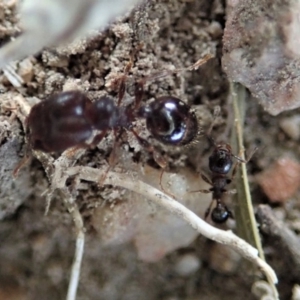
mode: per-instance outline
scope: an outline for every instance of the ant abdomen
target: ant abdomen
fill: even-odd
[[[180,146],[189,144],[196,136],[198,131],[198,123],[195,114],[190,111],[190,107],[178,98],[167,96],[157,98],[154,102],[153,102],[143,108],[142,114],[146,119],[147,128],[155,139],[165,144],[169,145]]]
[[[232,218],[232,214],[228,209],[223,203],[218,203],[216,207],[212,210],[211,214],[211,218],[213,222],[220,224],[225,222],[229,219],[227,218]]]
[[[35,105],[31,110],[26,123],[27,128],[26,129],[31,147],[36,150],[40,150],[46,152],[59,152],[71,147],[82,144],[91,137],[93,132],[91,124],[91,113],[93,109],[93,105],[90,99],[84,94],[79,91],[70,91],[52,95],[47,99]]]

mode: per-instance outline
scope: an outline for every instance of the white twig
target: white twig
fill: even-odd
[[[8,64],[4,69],[3,67],[3,71],[6,77],[14,87],[19,88],[21,87],[24,82],[22,78],[17,74],[12,64]]]
[[[56,181],[58,178],[55,173],[60,173],[62,177],[60,169],[55,162],[56,167],[52,179],[52,190],[57,189],[62,194],[62,198],[64,201],[73,220],[75,226],[76,232],[76,242],[75,253],[71,271],[67,295],[66,300],[76,300],[77,289],[78,287],[81,269],[81,267],[84,251],[85,240],[85,236],[84,223],[81,215],[77,205],[68,189],[65,185],[65,177],[60,180]]]
[[[53,163],[54,167],[54,172],[52,172],[51,181],[51,186],[52,190],[56,189],[62,194],[62,198],[64,201],[72,217],[76,230],[76,245],[74,258],[72,266],[67,295],[66,300],[76,300],[77,289],[78,287],[81,269],[81,266],[84,252],[85,236],[84,222],[74,198],[66,186],[66,181],[67,177],[63,173],[62,169],[66,168],[70,165],[71,161],[63,155]]]
[[[84,250],[85,237],[84,232],[84,227],[82,218],[80,213],[76,204],[74,204],[73,208],[74,209],[70,212],[73,218],[77,231],[76,246],[75,255],[72,267],[71,273],[68,290],[66,300],[75,300],[79,281],[81,267]]]
[[[266,263],[258,257],[258,251],[250,245],[230,231],[224,231],[216,228],[210,225],[201,219],[195,214],[177,201],[169,197],[155,188],[139,180],[133,180],[124,174],[120,174],[112,172],[109,172],[106,177],[104,184],[122,187],[142,195],[148,199],[153,201],[183,219],[201,234],[210,239],[229,246],[262,269],[266,276],[272,280],[272,282],[277,283],[277,277],[273,269]],[[67,169],[65,175],[68,176],[72,176],[77,175],[81,179],[98,183],[104,174],[103,171],[89,167],[82,167],[72,167]]]

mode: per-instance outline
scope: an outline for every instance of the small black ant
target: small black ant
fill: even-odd
[[[226,143],[216,143],[210,134],[214,124],[214,121],[207,133],[207,137],[209,141],[214,147],[213,153],[209,157],[209,168],[212,174],[211,179],[207,178],[204,174],[201,174],[202,179],[207,183],[213,187],[207,190],[201,190],[193,191],[191,192],[212,193],[212,200],[208,208],[205,213],[205,219],[210,215],[213,222],[220,224],[226,222],[229,218],[233,218],[233,214],[224,203],[223,198],[224,194],[229,193],[235,193],[235,190],[227,191],[226,186],[230,184],[235,176],[238,167],[240,163],[246,163],[250,160],[256,149],[254,150],[247,160],[245,160],[240,157],[233,154],[232,150],[230,145]],[[233,166],[233,159],[234,157],[238,162]],[[228,174],[231,170],[233,168],[232,172],[230,179],[228,176]],[[216,201],[216,206],[211,210],[214,201]]]
[[[238,163],[235,166],[232,172],[231,178],[228,178],[228,173],[231,171],[233,163],[233,157],[237,159],[242,163],[246,163],[246,161],[232,154],[232,151],[230,145],[225,143],[215,144],[215,148],[212,154],[209,158],[209,168],[212,173],[211,180],[210,180],[203,174],[201,174],[202,179],[206,182],[212,186],[209,190],[200,190],[200,192],[205,193],[212,193],[212,199],[211,203],[205,213],[205,220],[209,215],[211,211],[211,220],[216,223],[222,223],[226,222],[229,218],[233,218],[233,214],[223,202],[223,194],[230,192],[226,190],[226,186],[230,184],[235,175],[237,169]],[[211,210],[212,205],[215,200],[216,202],[216,207]]]
[[[195,114],[191,111],[189,106],[181,100],[172,96],[166,96],[160,97],[151,103],[141,106],[141,103],[144,92],[144,84],[149,79],[162,77],[166,75],[161,73],[156,76],[149,77],[136,83],[134,103],[127,106],[120,106],[125,93],[125,85],[126,73],[128,73],[131,67],[131,61],[126,68],[119,86],[118,99],[117,106],[114,100],[106,96],[100,98],[93,102],[82,92],[78,91],[62,92],[51,96],[47,99],[33,106],[26,120],[26,131],[28,138],[29,146],[34,150],[40,150],[44,152],[61,152],[72,147],[89,147],[98,144],[104,137],[109,130],[120,130],[125,129],[130,131],[135,135],[139,142],[151,152],[154,152],[153,147],[144,139],[139,136],[133,128],[133,124],[138,119],[143,117],[146,121],[146,127],[155,139],[160,142],[167,145],[178,146],[187,145],[197,136],[198,130],[198,123]],[[212,57],[208,54],[204,59],[200,60],[194,65],[188,69],[195,69]],[[174,73],[180,70],[175,70],[168,73]],[[99,131],[95,136],[94,131]]]

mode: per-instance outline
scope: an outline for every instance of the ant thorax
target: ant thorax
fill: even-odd
[[[119,110],[115,104],[113,99],[110,98],[106,96],[104,96],[93,102],[92,123],[94,129],[99,130],[105,130],[114,128],[119,118]]]
[[[222,199],[224,192],[226,192],[226,187],[231,181],[227,176],[227,175],[213,173],[211,180],[212,181],[212,185],[211,190],[213,194],[213,199],[218,200]]]

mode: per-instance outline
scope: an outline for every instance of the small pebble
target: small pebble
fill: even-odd
[[[220,273],[225,274],[230,274],[234,273],[239,265],[241,257],[239,254],[232,249],[227,246],[219,244],[215,243],[217,244],[212,245],[212,248],[209,254],[209,260],[211,268]]]
[[[260,280],[261,281],[256,281],[253,285],[251,289],[251,292],[258,298],[256,299],[271,300],[275,298],[271,295],[273,294],[271,286],[266,281]]]
[[[196,255],[190,254],[185,254],[179,258],[175,266],[175,272],[179,275],[185,277],[190,275],[198,271],[201,266],[201,263],[199,259]]]
[[[27,83],[31,82],[34,74],[33,67],[33,65],[30,59],[28,58],[26,59],[25,59],[19,63],[19,68],[18,73],[21,77],[25,83]]]
[[[287,136],[294,140],[299,140],[300,136],[300,117],[299,115],[295,115],[295,116],[284,118],[281,120],[279,124],[281,128],[285,133]]]
[[[63,282],[64,275],[64,271],[65,271],[63,267],[59,261],[51,261],[47,267],[46,273],[48,276],[51,282],[55,285],[59,285],[62,280]]]
[[[292,291],[292,300],[300,300],[300,286],[297,284],[295,284]]]
[[[300,164],[297,162],[289,158],[282,158],[279,159],[267,169],[257,176],[258,183],[262,188],[264,192],[268,197],[271,202],[284,202],[294,195],[298,189],[300,185]]]
[[[2,286],[0,286],[0,300],[29,300],[29,298],[25,290],[21,287],[20,286],[13,283],[7,282],[2,282]]]

